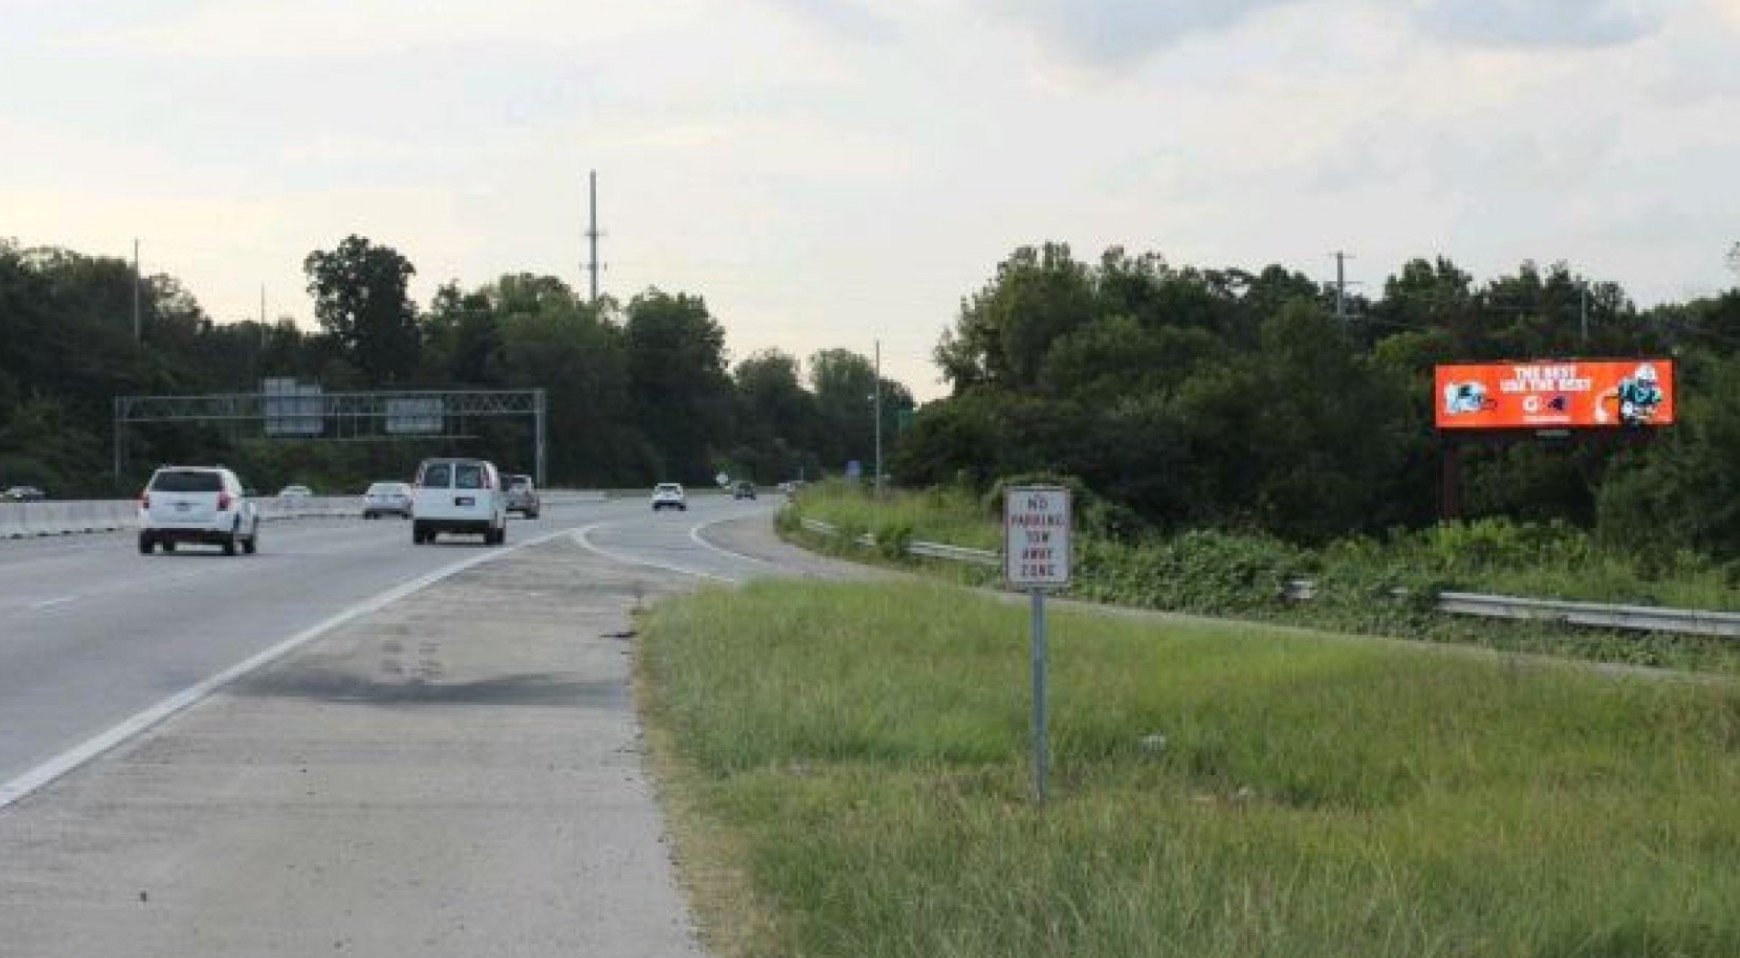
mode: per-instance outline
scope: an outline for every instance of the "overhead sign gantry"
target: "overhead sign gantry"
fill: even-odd
[[[408,390],[356,392],[324,392],[318,387],[267,379],[261,392],[166,396],[117,396],[114,400],[114,472],[117,482],[122,478],[128,429],[135,424],[175,422],[240,428],[252,433],[258,422],[258,436],[336,441],[467,438],[466,423],[474,418],[524,416],[534,420],[535,482],[545,485],[547,397],[545,389],[495,390]]]

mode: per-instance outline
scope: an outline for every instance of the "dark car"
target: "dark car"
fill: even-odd
[[[757,498],[756,488],[752,482],[746,481],[739,481],[734,486],[732,492],[733,499],[748,499],[753,500]]]

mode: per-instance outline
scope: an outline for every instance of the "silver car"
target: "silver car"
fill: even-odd
[[[373,519],[388,515],[410,518],[412,511],[411,485],[403,482],[376,482],[369,486],[363,497],[363,518]]]
[[[511,474],[504,477],[507,487],[507,509],[509,513],[517,512],[527,519],[537,519],[541,511],[541,500],[532,476],[520,474]]]

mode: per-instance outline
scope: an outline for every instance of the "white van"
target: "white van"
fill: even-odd
[[[412,496],[412,527],[414,545],[434,541],[438,533],[480,534],[489,546],[505,542],[507,499],[500,474],[492,462],[477,459],[443,458],[426,460],[419,466]]]

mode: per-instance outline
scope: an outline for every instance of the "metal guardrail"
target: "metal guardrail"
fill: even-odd
[[[1002,561],[1000,553],[992,551],[921,541],[914,541],[909,544],[908,551],[913,555],[927,558],[993,567],[999,567]]]
[[[1574,625],[1628,630],[1728,637],[1740,637],[1740,614],[1735,613],[1593,603],[1567,600],[1547,600],[1456,592],[1441,592],[1438,597],[1439,610],[1451,613],[1501,618],[1552,620]]]
[[[1494,618],[1556,621],[1571,625],[1622,630],[1740,638],[1740,613],[1692,610],[1519,597],[1448,591],[1438,594],[1438,610],[1446,613]],[[913,556],[996,567],[1002,563],[999,552],[914,540],[906,549]],[[1308,601],[1315,597],[1315,582],[1306,578],[1288,581],[1283,597],[1291,601]],[[806,530],[824,535],[838,535],[837,527],[819,520],[804,518],[799,521]],[[874,539],[869,534],[859,538],[860,545],[874,546]]]

